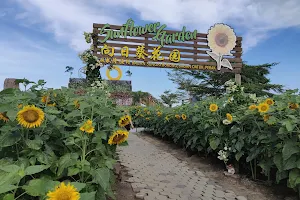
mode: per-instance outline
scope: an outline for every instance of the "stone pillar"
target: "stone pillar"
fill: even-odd
[[[3,89],[11,88],[15,88],[19,89],[19,84],[14,81],[17,79],[13,78],[6,78],[4,81],[4,88]]]

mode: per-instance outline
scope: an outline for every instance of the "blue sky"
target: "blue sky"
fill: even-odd
[[[262,2],[257,0],[222,0],[218,1],[208,0],[199,1],[195,0],[167,0],[163,1],[157,0],[152,0],[150,5],[139,0],[92,0],[88,1],[80,0],[1,0],[0,5],[0,91],[3,87],[4,78],[26,78],[35,81],[43,78],[47,83],[47,87],[59,88],[61,86],[67,86],[69,74],[64,73],[66,65],[75,67],[73,77],[79,77],[77,72],[83,65],[77,54],[88,47],[84,42],[83,31],[92,31],[92,23],[124,24],[128,18],[133,18],[137,24],[142,24],[159,21],[168,25],[168,28],[181,30],[182,26],[187,26],[188,29],[196,29],[200,32],[207,32],[210,26],[220,22],[228,24],[233,27],[238,36],[243,36],[244,60],[251,64],[261,64],[269,62],[281,62],[273,68],[269,77],[273,83],[282,84],[291,89],[300,88],[300,82],[298,78],[300,74],[300,68],[296,60],[300,51],[300,43],[299,39],[300,31],[300,0],[266,0]],[[133,74],[130,78],[123,75],[123,80],[132,80],[134,90],[141,90],[150,92],[156,97],[168,89],[175,90],[175,85],[168,79],[165,69],[130,67]],[[130,68],[122,66],[123,72]],[[101,75],[105,77],[105,68]]]

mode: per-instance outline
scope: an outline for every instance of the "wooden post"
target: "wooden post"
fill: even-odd
[[[235,82],[238,84],[236,85],[241,85],[241,74],[239,73],[235,73]]]

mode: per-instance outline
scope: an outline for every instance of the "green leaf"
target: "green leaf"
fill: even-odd
[[[235,147],[237,151],[241,151],[242,147],[244,146],[244,142],[241,140],[237,141],[237,143],[235,145]]]
[[[57,118],[55,115],[52,115],[45,113],[46,118],[50,121],[52,122],[53,121]]]
[[[276,174],[276,180],[277,184],[283,179],[289,178],[288,177],[288,171],[281,171],[283,172],[277,171]]]
[[[0,95],[2,95],[15,94],[13,93],[17,90],[14,88],[9,88],[2,90],[0,93]]]
[[[294,125],[292,121],[286,121],[285,124],[286,128],[289,132],[293,131],[294,127],[295,129],[295,123]]]
[[[57,181],[54,181],[46,179],[34,179],[29,181],[28,185],[24,185],[22,188],[26,191],[28,195],[33,196],[41,196],[45,195],[48,191],[56,189],[54,188],[61,183]]]
[[[66,154],[59,159],[58,164],[58,168],[57,175],[60,176],[62,174],[63,170],[68,168],[69,167],[74,166],[77,162],[78,158],[78,154],[74,153],[68,153]]]
[[[80,195],[80,199],[85,200],[95,200],[95,198],[96,192],[92,192],[88,193],[81,193]]]
[[[276,154],[273,159],[274,164],[275,164],[279,171],[283,171],[283,162],[282,155],[280,154]]]
[[[18,111],[19,110],[10,110],[6,113],[7,117],[11,120],[9,121],[14,121],[16,118]]]
[[[290,187],[295,188],[296,188],[299,183],[300,185],[300,170],[298,169],[292,169],[289,174],[289,179],[288,184],[289,182]]]
[[[220,143],[220,139],[219,138],[211,137],[209,140],[210,147],[214,150],[216,150],[218,147]]]
[[[128,142],[126,141],[124,141],[124,142],[118,145],[119,146],[128,146]]]
[[[199,121],[198,117],[194,116],[192,117],[192,121],[194,124],[198,122]]]
[[[73,110],[73,111],[67,114],[65,118],[68,119],[72,119],[78,117],[82,116],[81,115],[81,112],[78,110]]]
[[[52,114],[56,115],[61,113],[62,112],[58,110],[51,107],[47,107],[46,109],[45,107],[45,113]]]
[[[30,166],[25,169],[25,173],[26,175],[30,175],[38,173],[44,170],[49,168],[51,166],[49,165],[36,165],[34,166]]]
[[[94,182],[98,184],[106,191],[109,185],[110,175],[110,170],[107,168],[99,168],[97,169],[93,171],[92,170],[93,182]]]
[[[15,199],[13,194],[6,194],[3,199],[4,200],[14,200]]]
[[[294,155],[292,156],[287,160],[285,162],[283,168],[285,170],[289,170],[297,167],[297,162],[296,164],[297,158],[297,157],[298,156]]]
[[[79,173],[80,171],[81,170],[75,167],[69,167],[68,170],[68,176],[73,176]]]
[[[12,190],[14,190],[18,188],[18,186],[12,185],[0,185],[0,194],[2,194],[8,192]]]
[[[300,148],[297,145],[297,143],[291,140],[289,141],[287,141],[284,145],[282,152],[283,159],[284,161],[290,158],[293,154],[298,153],[299,153]]]
[[[74,185],[74,186],[77,190],[77,191],[81,192],[80,191],[86,187],[86,183],[74,182],[69,183],[72,185]]]
[[[26,144],[30,149],[39,150],[42,148],[43,142],[41,139],[36,139],[34,140],[26,140],[25,142]]]
[[[21,134],[12,132],[4,131],[1,130],[0,139],[0,147],[8,147],[13,145],[17,143],[21,138]]]
[[[238,162],[240,159],[244,154],[244,153],[245,152],[241,151],[237,153],[236,153],[235,157]]]
[[[59,118],[56,118],[56,119],[52,121],[52,124],[57,127],[61,127],[60,126],[64,127],[68,127],[70,125],[68,123],[63,120]]]
[[[8,173],[13,172],[18,172],[21,168],[19,166],[15,165],[7,165],[5,166],[0,166],[0,170],[7,172],[10,172]]]
[[[112,169],[114,168],[114,164],[117,162],[113,159],[110,159],[109,157],[109,159],[105,161],[105,164],[107,168]]]

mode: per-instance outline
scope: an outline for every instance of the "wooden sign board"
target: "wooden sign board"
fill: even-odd
[[[207,53],[210,49],[208,45],[207,34],[203,33],[197,33],[197,31],[187,31],[185,27],[180,31],[165,30],[166,25],[160,25],[159,22],[142,26],[134,26],[134,21],[130,19],[123,26],[104,24],[93,24],[93,45],[94,55],[98,57],[103,64],[121,65],[143,67],[170,68],[218,71],[216,62]],[[241,45],[242,39],[241,37],[236,37],[236,44],[231,52],[232,56],[223,56],[222,58],[229,61],[233,69],[221,68],[219,71],[224,72],[230,72],[238,74],[241,72],[242,65],[242,61],[241,57],[242,53],[242,49]]]

